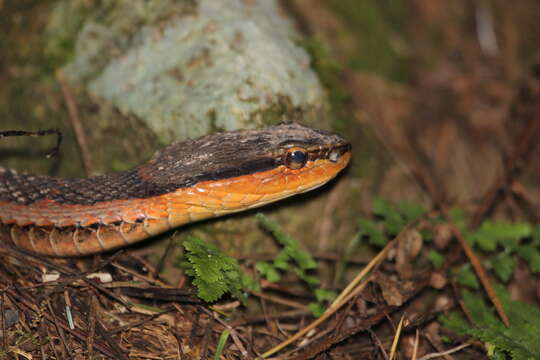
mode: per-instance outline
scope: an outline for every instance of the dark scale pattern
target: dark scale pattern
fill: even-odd
[[[298,146],[315,149],[310,154],[310,158],[328,155],[328,149],[320,150],[327,146],[342,146],[347,143],[338,136],[327,132],[311,129],[294,123],[273,126],[257,130],[248,130],[213,134],[197,139],[175,143],[156,153],[147,164],[122,172],[86,178],[68,179],[17,173],[0,168],[0,201],[27,205],[41,200],[50,199],[59,203],[89,205],[104,201],[146,198],[167,193],[182,187],[189,187],[201,181],[229,178],[271,169],[282,163],[284,154],[287,148]]]
[[[26,205],[39,201],[48,199],[59,203],[89,205],[99,202],[136,198],[144,198],[173,191],[174,187],[158,185],[142,180],[135,169],[123,172],[87,178],[65,179],[53,177],[24,174],[18,174],[10,170],[0,171],[0,201]]]

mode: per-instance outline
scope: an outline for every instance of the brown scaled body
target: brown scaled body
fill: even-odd
[[[350,145],[336,135],[294,124],[285,124],[262,129],[213,134],[202,138],[172,145],[155,155],[149,163],[126,172],[85,179],[62,179],[20,174],[0,169],[0,239],[9,240],[17,246],[38,253],[56,256],[78,256],[100,252],[128,245],[187,223],[258,207],[320,186],[336,176],[350,161]]]

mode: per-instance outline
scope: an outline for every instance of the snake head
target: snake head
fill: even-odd
[[[199,139],[173,145],[155,157],[151,176],[157,179],[167,180],[168,184],[175,183],[178,188],[191,187],[195,193],[220,200],[226,212],[239,211],[247,208],[259,206],[321,186],[336,176],[349,163],[351,156],[351,145],[336,134],[292,123],[272,126],[261,129],[240,131],[209,135]],[[162,174],[158,176],[155,167],[160,163]]]

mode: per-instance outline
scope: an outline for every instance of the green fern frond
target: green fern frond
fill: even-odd
[[[198,288],[198,296],[202,299],[208,302],[216,301],[226,293],[230,293],[235,298],[245,301],[245,296],[241,289],[248,288],[252,288],[256,283],[241,271],[236,259],[227,256],[220,251],[215,245],[204,242],[201,238],[190,236],[182,243],[186,251],[185,257],[188,261],[183,263],[186,268],[186,274],[194,278],[192,283]]]
[[[440,317],[443,325],[463,335],[468,335],[490,344],[493,352],[492,358],[501,358],[505,354],[516,360],[531,360],[540,358],[540,313],[540,309],[521,302],[511,300],[507,291],[502,286],[497,286],[496,290],[499,297],[509,318],[511,326],[508,328],[504,325],[481,297],[475,293],[467,291],[463,291],[463,300],[476,325],[472,327],[456,312]]]

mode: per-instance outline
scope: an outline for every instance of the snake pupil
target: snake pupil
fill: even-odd
[[[297,149],[291,149],[286,155],[285,162],[286,166],[294,170],[299,169],[303,167],[307,161],[307,154],[305,151]]]

